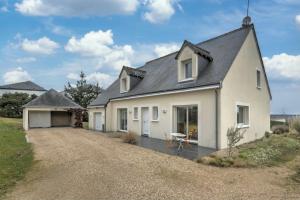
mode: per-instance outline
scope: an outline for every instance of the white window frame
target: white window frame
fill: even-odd
[[[159,120],[160,115],[159,112],[159,106],[152,106],[151,109],[151,121],[156,122],[160,121]],[[156,107],[157,109],[157,119],[152,118],[154,117],[154,109],[152,108]]]
[[[235,108],[236,112],[235,113],[236,127],[239,128],[249,128],[250,126],[250,104],[247,103],[237,102]],[[244,107],[248,107],[248,123],[246,124],[242,123],[238,123],[237,119],[238,109],[239,106]]]
[[[128,84],[127,77],[123,77],[122,79],[121,77],[121,87],[120,90],[121,88],[121,93],[129,92],[128,91]],[[125,86],[124,84],[125,82]]]
[[[256,71],[256,87],[259,89],[261,89],[261,84],[262,80],[261,77],[262,79],[261,74],[261,70],[257,68]],[[258,80],[258,71],[259,73],[259,83]]]
[[[133,120],[135,121],[139,120],[139,107],[135,107],[137,106],[133,107]],[[137,116],[135,118],[135,109],[137,109],[137,114],[136,112]]]
[[[117,108],[117,127],[118,131],[123,132],[128,132],[128,108],[126,107],[121,107]],[[127,130],[122,130],[120,126],[120,114],[119,113],[121,109],[126,109],[127,113],[126,111],[127,125]]]
[[[181,62],[181,70],[182,80],[178,81],[180,82],[183,82],[190,81],[194,80],[193,75],[193,59],[191,58],[189,59],[187,59]],[[186,77],[186,65],[187,63],[191,63],[192,76],[187,78]]]

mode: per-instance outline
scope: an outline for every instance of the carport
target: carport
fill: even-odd
[[[23,126],[25,130],[32,128],[39,128],[62,127],[73,127],[75,123],[75,115],[74,110],[79,109],[84,109],[80,106],[67,97],[53,89],[51,89],[42,95],[33,100],[24,106],[23,113]]]

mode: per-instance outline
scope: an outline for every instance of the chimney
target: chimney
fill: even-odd
[[[251,17],[250,16],[246,16],[246,18],[245,16],[242,23],[242,27],[246,27],[251,25]]]

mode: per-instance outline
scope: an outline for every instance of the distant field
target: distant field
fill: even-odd
[[[14,119],[0,118],[0,200],[5,194],[9,188],[15,185],[17,181],[23,178],[26,172],[32,164],[33,158],[33,154],[32,150],[31,145],[27,143],[25,137],[25,133],[22,129],[22,119]]]

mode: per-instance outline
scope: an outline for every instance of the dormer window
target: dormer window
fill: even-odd
[[[121,79],[121,92],[127,92],[128,91],[127,78],[125,77]]]
[[[187,79],[191,79],[192,77],[192,59],[188,60],[184,62],[183,61],[184,73],[184,78]]]

